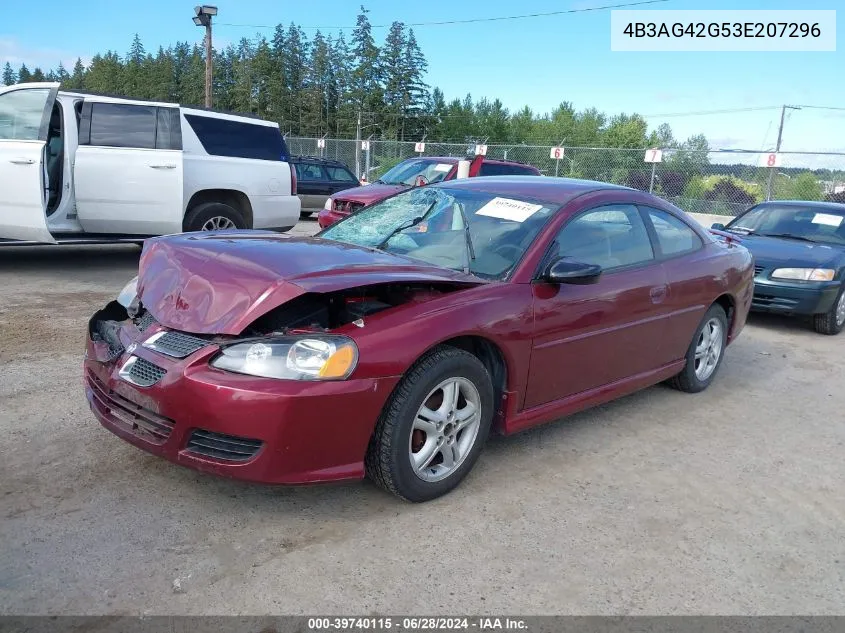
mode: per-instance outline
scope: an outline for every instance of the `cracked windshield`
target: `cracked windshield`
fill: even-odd
[[[464,270],[484,278],[501,279],[508,275],[551,215],[556,206],[546,203],[501,197],[491,193],[456,189],[421,188],[399,194],[354,215],[322,232],[320,237],[357,245],[371,247],[406,256],[449,269]]]

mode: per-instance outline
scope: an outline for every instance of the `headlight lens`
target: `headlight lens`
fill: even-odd
[[[138,275],[128,282],[118,295],[117,302],[124,307],[127,308],[133,303],[137,295],[137,291]]]
[[[333,200],[330,196],[326,201],[324,205],[324,209],[328,210],[332,210],[333,202]]]
[[[292,380],[341,380],[347,378],[356,367],[358,356],[357,347],[351,339],[338,336],[305,336],[301,337],[280,337],[261,342],[239,343],[223,348],[220,354],[210,361],[212,366],[229,371],[261,377]]]
[[[803,281],[833,281],[835,274],[835,270],[830,269],[792,268],[779,268],[772,273],[771,277],[775,279],[783,279]]]

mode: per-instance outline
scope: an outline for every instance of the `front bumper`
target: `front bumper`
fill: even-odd
[[[755,280],[754,292],[751,309],[756,311],[800,315],[810,315],[828,312],[833,305],[841,288],[841,282],[790,282],[774,280],[758,276]]]
[[[91,410],[105,428],[137,447],[181,465],[225,477],[270,484],[298,484],[361,478],[364,474],[364,455],[379,414],[399,377],[325,382],[307,382],[266,379],[228,373],[208,366],[218,349],[214,344],[179,360],[144,348],[140,343],[159,330],[157,325],[141,333],[131,322],[121,328],[120,337],[125,348],[136,342],[138,347],[109,362],[107,346],[88,337],[84,366],[85,391]],[[150,362],[166,373],[150,387],[136,386],[118,374],[132,355]]]
[[[322,229],[326,228],[350,215],[349,212],[337,210],[328,210],[324,208],[318,214],[317,220],[320,227]]]

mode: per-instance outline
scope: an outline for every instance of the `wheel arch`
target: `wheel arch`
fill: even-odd
[[[734,327],[736,321],[735,317],[736,313],[736,299],[729,293],[724,293],[715,299],[712,305],[718,305],[722,307],[726,313],[728,325],[728,335],[727,339],[730,343],[735,336]]]
[[[202,189],[193,194],[187,204],[183,216],[183,222],[192,209],[201,204],[213,202],[217,202],[229,205],[238,211],[243,217],[248,228],[253,228],[254,224],[252,206],[248,196],[242,191],[234,189]]]

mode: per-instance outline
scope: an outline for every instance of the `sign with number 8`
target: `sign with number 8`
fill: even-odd
[[[761,156],[760,165],[761,166],[772,168],[777,168],[781,166],[781,157],[780,153],[769,153]]]

